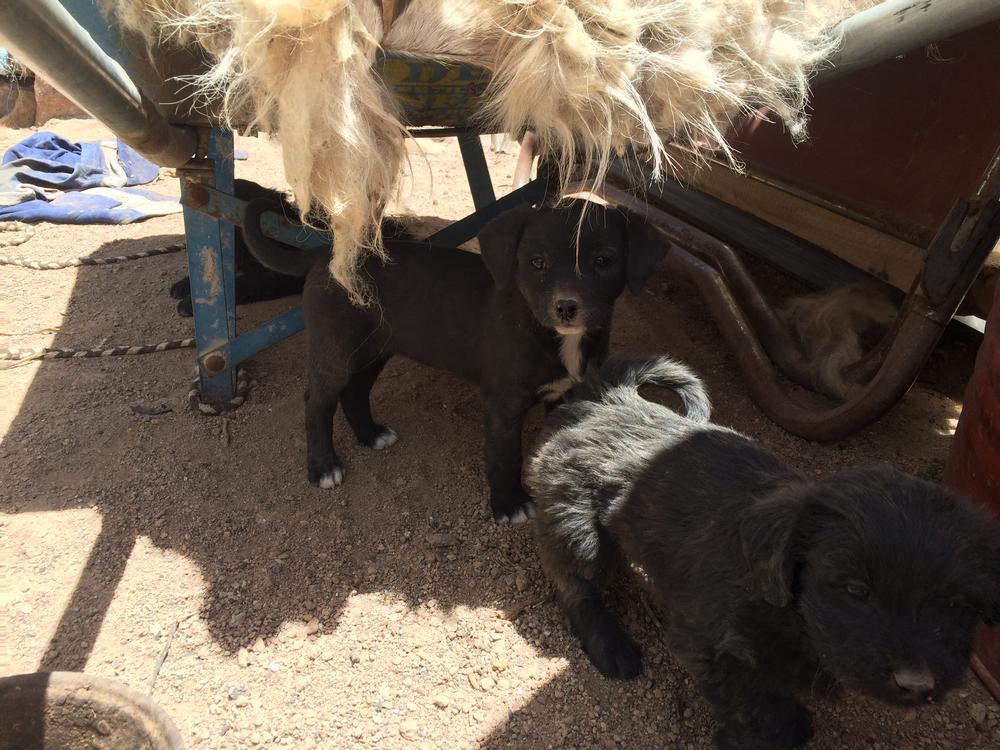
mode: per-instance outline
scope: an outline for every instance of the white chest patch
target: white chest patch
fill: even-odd
[[[583,333],[573,334],[561,335],[560,352],[560,358],[570,378],[574,381],[578,381],[582,379],[582,375],[583,355],[581,347]]]

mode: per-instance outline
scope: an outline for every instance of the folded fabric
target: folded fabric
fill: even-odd
[[[152,217],[178,213],[181,209],[177,199],[138,188],[109,188],[99,187],[86,190],[61,193],[49,200],[32,200],[9,206],[0,206],[0,221],[45,222],[69,224],[126,224]]]
[[[31,135],[7,150],[0,162],[0,220],[43,221],[62,223],[128,223],[150,217],[179,212],[181,208],[176,198],[159,195],[131,187],[153,181],[159,175],[159,168],[145,159],[121,141],[74,143],[51,132],[43,131]]]

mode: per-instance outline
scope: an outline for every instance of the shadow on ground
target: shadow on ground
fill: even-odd
[[[600,746],[651,747],[703,746],[712,732],[704,706],[662,645],[656,623],[633,584],[615,589],[614,605],[646,651],[647,673],[628,685],[600,680],[567,632],[537,566],[528,528],[498,528],[488,518],[480,445],[480,410],[476,389],[451,376],[402,361],[392,361],[374,390],[375,415],[401,433],[399,444],[379,454],[357,446],[339,416],[335,436],[347,466],[346,485],[335,491],[316,490],[305,482],[302,413],[304,335],[299,335],[259,355],[248,367],[256,384],[246,405],[222,419],[197,416],[184,408],[194,362],[192,350],[140,357],[40,363],[0,449],[0,510],[7,514],[93,508],[102,516],[101,528],[38,669],[84,670],[138,538],[194,562],[207,587],[199,614],[217,644],[230,653],[276,635],[285,623],[318,619],[334,633],[347,602],[366,593],[389,593],[412,609],[434,602],[437,609],[490,608],[503,612],[517,634],[542,655],[566,659],[561,673],[530,695],[485,740],[484,747],[571,747],[584,729]],[[633,353],[668,352],[687,361],[704,375],[717,402],[717,418],[763,440],[796,463],[825,471],[877,458],[932,477],[943,465],[954,404],[930,387],[920,387],[878,425],[838,444],[821,446],[795,439],[766,421],[749,402],[727,352],[697,298],[661,273],[640,297],[622,299],[615,349]],[[81,268],[54,347],[90,346],[105,337],[122,344],[122,331],[147,343],[190,334],[190,322],[177,317],[165,289],[183,272],[179,258],[155,258],[115,272],[100,268]],[[906,721],[864,708],[860,721],[849,705],[820,711],[825,746],[891,744],[901,736],[937,736],[940,709]],[[291,304],[289,299],[240,309],[241,329],[263,321]],[[97,254],[115,254],[174,241],[177,237],[161,236],[103,247]],[[972,747],[981,741],[968,723],[952,725],[954,746]],[[972,359],[959,351],[944,368],[950,379]],[[167,412],[153,417],[136,414],[132,406],[165,407]],[[528,432],[536,431],[542,415],[535,413]]]

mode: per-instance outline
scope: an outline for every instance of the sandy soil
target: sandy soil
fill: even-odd
[[[600,679],[572,639],[540,573],[527,527],[500,528],[487,518],[477,391],[452,376],[400,360],[391,362],[374,390],[375,412],[402,435],[397,446],[378,454],[356,446],[338,417],[337,440],[348,467],[347,483],[335,492],[315,490],[304,481],[302,407],[304,337],[297,336],[261,354],[248,365],[256,384],[247,404],[224,419],[197,416],[184,408],[193,366],[192,350],[102,360],[33,362],[0,373],[0,675],[46,669],[87,670],[149,691],[173,717],[191,748],[707,748],[712,729],[706,706],[665,648],[638,587],[627,581],[615,587],[611,603],[646,650],[644,677],[626,684]],[[613,347],[620,353],[669,352],[698,368],[715,395],[717,419],[756,437],[798,465],[820,472],[880,459],[932,479],[940,476],[974,351],[960,336],[944,343],[917,387],[879,424],[837,444],[817,445],[794,438],[766,420],[750,402],[727,350],[697,296],[661,272],[641,295],[621,299]],[[155,342],[192,335],[192,322],[177,316],[166,288],[186,271],[180,253],[113,267],[41,272],[0,266],[0,346],[81,347]],[[815,701],[818,748],[993,748],[1000,744],[1000,712],[977,682],[973,681],[944,705],[898,712],[852,696],[838,703]],[[131,252],[180,239],[183,223],[176,215],[122,227],[44,226],[14,253],[46,259]],[[425,141],[426,161],[413,159],[414,180],[396,210],[453,220],[472,210],[456,145]],[[238,175],[279,186],[280,158],[272,143],[240,138],[251,158],[238,164]],[[239,310],[243,331],[292,304],[284,299]],[[487,155],[499,193],[508,192],[515,156]],[[73,139],[95,138],[103,132],[91,122],[71,121],[51,126]],[[769,269],[756,268],[773,293],[796,289]],[[151,419],[132,412],[132,405],[165,406],[171,411]],[[177,193],[177,181],[166,173],[153,189]],[[4,149],[26,133],[0,133]],[[151,688],[156,661],[167,647],[168,654]]]

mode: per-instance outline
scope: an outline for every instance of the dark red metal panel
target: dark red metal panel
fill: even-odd
[[[983,341],[978,354],[974,372],[965,392],[963,411],[957,428],[945,474],[945,482],[987,508],[1000,518],[1000,294],[996,294]],[[993,694],[1000,702],[1000,627],[990,628],[982,627],[978,638],[976,671]]]
[[[754,173],[773,178],[849,210],[904,239],[925,247],[946,217],[955,199],[972,194],[1000,140],[1000,24],[990,24],[921,50],[818,86],[814,94],[808,141],[796,147],[778,125],[747,126],[735,135],[734,144]]]

